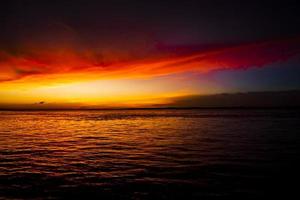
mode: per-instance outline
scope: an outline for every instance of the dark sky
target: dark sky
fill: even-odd
[[[33,40],[39,40],[43,42],[57,40],[63,38],[67,32],[73,31],[77,41],[77,45],[94,46],[98,43],[120,47],[126,45],[130,47],[139,46],[147,39],[148,43],[156,42],[170,45],[205,44],[235,43],[245,41],[253,41],[284,37],[297,36],[300,32],[300,22],[299,7],[297,1],[234,1],[230,0],[182,1],[118,1],[114,0],[106,1],[85,1],[77,0],[69,1],[53,0],[49,1],[41,0],[11,0],[9,1],[1,1],[1,20],[0,24],[1,30],[0,37],[2,46],[9,48]]]

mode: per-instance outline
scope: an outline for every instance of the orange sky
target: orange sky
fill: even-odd
[[[191,72],[203,74],[220,70],[245,69],[253,67],[262,67],[268,64],[287,59],[300,53],[300,38],[294,38],[233,45],[205,50],[189,50],[189,46],[183,51],[166,51],[147,56],[135,58],[134,55],[110,54],[105,57],[92,50],[77,51],[68,46],[62,46],[51,49],[36,47],[34,45],[15,54],[0,50],[0,104],[21,104],[36,105],[40,102],[46,102],[38,105],[73,104],[83,106],[135,106],[152,105],[168,103],[170,98],[194,94],[204,94],[217,92],[218,88],[206,88],[201,91],[189,86],[178,78],[169,78],[176,74]]]

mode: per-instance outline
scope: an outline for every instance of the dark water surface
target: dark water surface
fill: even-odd
[[[280,197],[289,198],[298,193],[299,180],[300,142],[300,116],[297,111],[289,110],[124,110],[122,111],[52,111],[16,112],[4,111],[0,112],[0,199],[141,199],[257,199],[261,197]]]

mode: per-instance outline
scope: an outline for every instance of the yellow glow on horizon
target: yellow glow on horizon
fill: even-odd
[[[178,88],[177,89],[173,82],[157,82],[149,80],[137,80],[121,79],[101,80],[87,81],[77,80],[69,76],[70,79],[52,79],[48,77],[37,81],[28,80],[4,82],[0,83],[0,104],[29,104],[33,105],[41,102],[45,102],[45,105],[57,104],[61,104],[65,105],[70,104],[95,107],[100,106],[140,106],[147,105],[164,104],[168,103],[170,98],[191,94],[191,91]]]

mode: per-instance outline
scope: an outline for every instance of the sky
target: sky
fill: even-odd
[[[0,109],[18,106],[26,108],[36,107],[52,108],[56,107],[65,108],[140,107],[154,107],[158,105],[173,105],[176,99],[225,93],[237,93],[300,90],[300,18],[297,1],[232,1],[228,0],[168,1],[92,1],[75,0],[71,1],[58,1],[13,0],[0,2]],[[187,103],[182,106],[195,106]]]

